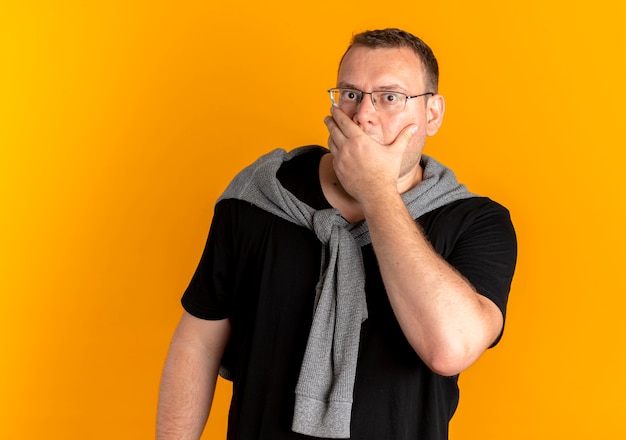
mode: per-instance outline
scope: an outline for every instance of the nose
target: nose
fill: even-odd
[[[373,101],[373,97],[372,93],[363,92],[362,98],[358,105],[354,114],[352,118],[354,122],[361,126],[371,122],[372,117],[376,112]]]

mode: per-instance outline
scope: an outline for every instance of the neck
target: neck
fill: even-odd
[[[342,217],[351,223],[355,223],[364,219],[364,215],[358,202],[344,189],[336,175],[333,166],[333,158],[332,154],[326,154],[321,158],[319,169],[319,174],[320,182],[324,196],[330,205],[341,212]]]
[[[364,215],[360,205],[343,187],[336,175],[333,166],[333,158],[332,154],[326,154],[321,158],[319,169],[319,177],[323,193],[330,205],[334,208],[340,211],[342,216],[351,223],[355,223],[364,219]],[[416,166],[404,173],[399,177],[397,185],[398,191],[401,194],[413,188],[423,180],[423,170],[418,161]]]
[[[408,191],[418,185],[423,179],[423,168],[421,167],[420,160],[418,160],[415,166],[399,176],[397,186],[399,194],[402,194]]]

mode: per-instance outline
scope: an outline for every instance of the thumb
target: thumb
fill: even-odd
[[[418,126],[415,124],[411,124],[403,129],[397,137],[393,145],[402,149],[405,149],[418,131]]]

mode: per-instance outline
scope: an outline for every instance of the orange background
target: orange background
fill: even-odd
[[[0,11],[0,439],[133,439],[153,437],[159,375],[172,331],[180,315],[179,298],[195,268],[210,224],[213,202],[235,172],[268,149],[326,142],[323,120],[330,106],[324,90],[334,85],[337,63],[353,32],[387,26],[403,27],[426,39],[438,56],[442,70],[441,89],[449,105],[442,131],[428,142],[427,152],[453,168],[472,191],[491,196],[510,208],[519,236],[519,264],[512,291],[507,327],[502,343],[461,376],[461,404],[452,424],[452,440],[626,438],[622,416],[625,384],[623,251],[624,247],[624,137],[626,10],[622,0],[571,1],[379,1],[343,2],[321,0],[302,6],[283,2],[151,1],[2,1]],[[223,438],[229,384],[220,381],[215,409],[204,438]]]

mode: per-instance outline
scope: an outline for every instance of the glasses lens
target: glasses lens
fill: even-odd
[[[341,108],[343,110],[349,112],[353,111],[357,108],[359,103],[361,100],[362,93],[357,90],[349,89],[331,89],[330,92],[331,100],[334,105]]]
[[[406,97],[404,94],[392,92],[373,92],[373,98],[375,103],[375,107],[378,111],[387,112],[393,112],[402,111],[406,103]]]

